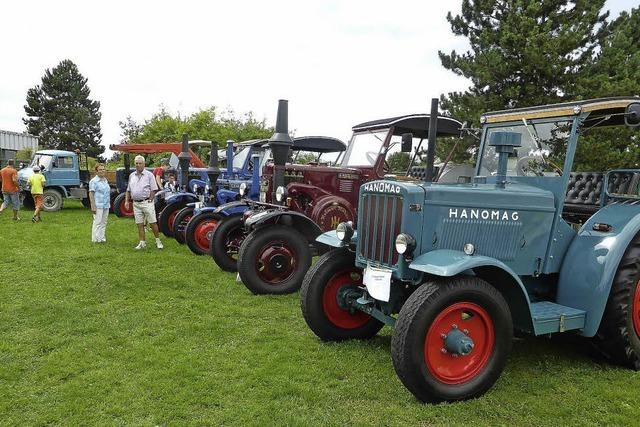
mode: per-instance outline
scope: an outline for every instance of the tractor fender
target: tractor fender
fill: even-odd
[[[354,210],[348,201],[341,197],[333,195],[329,195],[320,198],[315,201],[314,206],[309,217],[318,225],[321,230],[326,231],[335,229],[340,223],[350,221],[355,222],[356,215]]]
[[[233,202],[224,205],[223,207],[217,209],[216,212],[225,217],[239,215],[241,215],[249,209],[248,204],[241,202],[237,203]]]
[[[277,210],[267,210],[253,215],[245,221],[245,228],[248,230],[255,230],[267,226],[276,224],[289,226],[294,228],[298,231],[312,244],[322,232],[319,226],[306,216],[298,212]]]
[[[234,201],[236,201],[239,195],[239,193],[235,191],[226,189],[221,189],[216,192],[216,198],[219,205],[221,205]]]
[[[592,337],[597,333],[608,299],[612,284],[620,262],[629,244],[640,230],[640,209],[637,205],[623,204],[613,204],[605,207],[592,216],[583,226],[573,240],[567,251],[560,271],[556,303],[587,311],[585,327],[580,333],[587,337]],[[594,231],[592,226],[596,223],[603,223],[611,226],[611,231],[605,232]]]
[[[181,192],[182,193],[177,193],[170,196],[166,198],[166,205],[177,203],[182,203],[186,204],[189,203],[198,202],[199,200],[197,196],[191,193],[187,193]]]
[[[344,242],[337,237],[335,230],[330,230],[319,235],[316,239],[316,241],[329,246],[338,248],[347,246],[354,247],[357,243],[357,230],[354,230],[354,233],[351,239],[349,244]]]
[[[515,328],[531,333],[535,332],[531,314],[531,302],[525,287],[519,276],[510,268],[498,259],[480,255],[467,255],[461,251],[442,249],[428,252],[417,257],[408,265],[410,269],[431,275],[443,277],[449,277],[461,274],[472,274],[485,280],[497,289],[504,297],[510,309]]]

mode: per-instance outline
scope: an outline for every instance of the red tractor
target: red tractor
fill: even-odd
[[[382,178],[391,171],[387,161],[389,155],[400,150],[402,142],[403,151],[419,150],[429,133],[430,116],[426,114],[414,114],[367,122],[353,127],[353,135],[340,165],[336,167],[313,165],[291,165],[279,170],[267,165],[263,174],[261,187],[262,199],[269,193],[279,206],[256,203],[251,214],[245,215],[244,228],[248,234],[240,246],[237,265],[240,279],[255,294],[282,294],[294,292],[300,288],[304,276],[310,266],[312,255],[323,252],[324,248],[315,246],[315,239],[323,232],[336,228],[340,222],[356,222],[357,214],[358,190],[363,183]],[[459,136],[462,124],[453,118],[438,117],[436,136]],[[289,145],[287,130],[276,128],[276,134],[270,140],[274,154],[277,146]],[[409,167],[408,175],[424,173],[425,166]],[[433,152],[426,157],[433,159]]]

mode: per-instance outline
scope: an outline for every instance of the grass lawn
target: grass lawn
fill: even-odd
[[[78,203],[67,202],[64,211],[43,215],[43,223],[31,224],[29,212],[22,212],[23,221],[15,224],[7,211],[0,218],[0,423],[10,425],[58,424],[141,425],[211,424],[248,425],[453,425],[637,425],[640,415],[640,373],[612,366],[588,353],[584,340],[517,338],[503,375],[492,390],[480,399],[455,404],[421,405],[399,382],[392,367],[390,352],[391,329],[385,328],[373,341],[323,344],[311,333],[301,316],[298,295],[260,297],[251,295],[231,274],[221,272],[209,257],[196,257],[185,247],[164,237],[164,252],[151,247],[140,253],[133,250],[137,239],[133,221],[110,216],[107,231],[108,244],[95,246],[90,243],[91,214]]]

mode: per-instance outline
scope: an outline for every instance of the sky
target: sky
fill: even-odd
[[[299,0],[171,1],[5,1],[0,8],[0,41],[0,129],[18,132],[26,131],[23,123],[25,98],[28,89],[40,83],[45,69],[55,67],[62,59],[71,59],[88,80],[92,98],[101,102],[103,145],[118,143],[121,138],[118,122],[129,116],[141,123],[163,106],[171,112],[186,115],[211,106],[241,114],[250,112],[274,126],[278,99],[289,99],[289,127],[298,135],[327,135],[347,140],[352,126],[365,121],[429,110],[430,98],[469,87],[468,81],[442,68],[437,51],[466,51],[467,44],[465,38],[453,36],[446,18],[447,12],[460,13],[460,1]],[[605,7],[614,16],[637,5],[637,0],[607,0]]]

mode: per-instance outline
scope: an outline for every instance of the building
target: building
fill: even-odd
[[[18,151],[29,149],[33,152],[37,151],[38,147],[38,138],[34,136],[24,133],[19,133],[1,130],[0,131],[0,165],[4,165],[8,159],[15,159]],[[20,160],[30,160],[28,159],[17,159]]]

